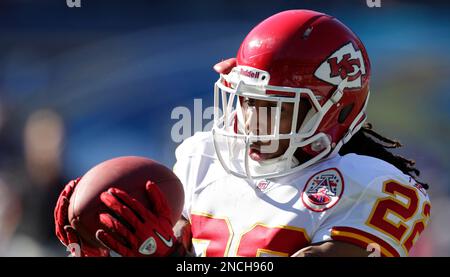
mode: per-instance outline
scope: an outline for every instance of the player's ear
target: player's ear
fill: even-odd
[[[224,60],[218,63],[213,67],[216,72],[220,74],[228,74],[236,65],[236,58],[229,58],[231,59]]]

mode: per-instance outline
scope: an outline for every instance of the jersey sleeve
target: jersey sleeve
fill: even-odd
[[[394,178],[386,176],[376,178],[358,193],[347,195],[336,208],[320,225],[313,235],[312,243],[332,240],[345,242],[358,245],[378,256],[407,256],[410,251],[429,221],[431,207],[429,199],[425,190],[411,178]]]

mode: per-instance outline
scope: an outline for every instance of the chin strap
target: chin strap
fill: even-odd
[[[286,161],[283,156],[279,157],[278,157],[262,161],[255,161],[251,159],[249,159],[249,168],[252,172],[250,173],[255,173],[259,175],[269,174],[272,172],[276,172],[285,167],[286,167]],[[295,167],[300,164],[299,163],[298,159],[294,156],[292,156],[292,158],[288,167],[291,168]]]

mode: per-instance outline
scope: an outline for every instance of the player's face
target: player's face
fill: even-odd
[[[267,135],[272,134],[275,114],[276,112],[276,102],[240,97],[240,100],[244,115],[246,131],[251,134],[258,135]],[[262,161],[278,157],[284,154],[289,146],[289,139],[284,139],[277,141],[258,141],[251,144],[248,155],[255,161]],[[294,107],[294,103],[283,103],[281,107],[279,133],[282,134],[290,134],[293,119]],[[308,101],[301,101],[297,121],[296,129],[299,129],[303,121],[310,106]]]

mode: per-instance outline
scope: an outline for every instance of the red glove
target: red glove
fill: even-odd
[[[111,210],[111,214],[107,213],[100,214],[100,220],[106,229],[97,230],[97,239],[110,249],[123,256],[163,257],[173,255],[176,251],[180,251],[183,247],[179,244],[174,235],[170,218],[170,208],[164,196],[153,182],[149,181],[146,185],[147,195],[153,206],[152,210],[148,209],[135,199],[128,195],[127,193],[116,188],[111,188],[101,194],[101,201]],[[121,221],[115,219],[120,217]]]
[[[109,256],[109,250],[102,248],[97,248],[83,244],[82,246],[82,241],[75,230],[70,224],[68,220],[68,216],[69,200],[80,178],[78,178],[69,182],[65,187],[61,193],[58,199],[54,212],[55,229],[56,235],[63,245],[67,246],[67,250],[71,252],[72,256],[77,257],[104,256]]]

